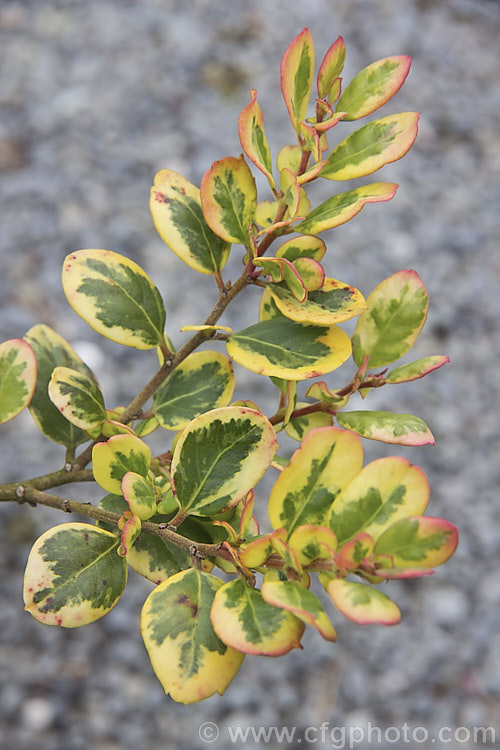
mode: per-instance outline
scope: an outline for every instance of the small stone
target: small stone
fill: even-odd
[[[53,706],[47,699],[35,697],[27,700],[23,705],[21,709],[21,722],[25,728],[35,733],[42,732],[48,729],[53,723],[55,716],[55,711]]]

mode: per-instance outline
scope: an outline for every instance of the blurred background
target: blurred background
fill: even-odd
[[[177,345],[186,340],[180,325],[201,322],[217,297],[214,283],[185,266],[157,237],[148,209],[149,189],[156,170],[170,167],[197,184],[213,160],[240,153],[236,118],[256,87],[273,152],[294,138],[279,87],[279,63],[284,49],[304,26],[311,28],[318,60],[340,33],[347,44],[346,81],[374,60],[394,54],[412,54],[413,66],[404,88],[377,116],[408,110],[421,111],[419,138],[406,158],[382,169],[375,178],[401,184],[393,202],[368,207],[351,222],[327,234],[327,274],[357,286],[365,295],[385,277],[402,268],[415,268],[427,286],[431,301],[428,321],[410,357],[447,353],[452,363],[426,379],[371,394],[366,406],[418,414],[436,435],[436,447],[394,449],[365,441],[366,460],[390,453],[404,455],[427,471],[432,489],[429,513],[457,523],[462,539],[455,557],[432,578],[391,584],[390,591],[404,613],[397,628],[360,627],[336,617],[338,644],[324,643],[316,632],[306,633],[304,648],[279,659],[248,657],[226,694],[189,707],[174,704],[155,679],[139,633],[140,608],[152,585],[132,574],[122,601],[105,619],[77,631],[39,626],[22,608],[22,576],[30,546],[42,530],[68,519],[53,511],[4,504],[0,511],[0,739],[3,750],[105,750],[204,747],[199,725],[210,720],[220,727],[219,747],[231,747],[228,727],[247,726],[345,727],[425,727],[430,736],[420,747],[440,747],[432,741],[440,727],[463,728],[445,747],[474,747],[473,727],[495,727],[500,713],[500,578],[494,571],[499,561],[499,373],[500,257],[497,250],[500,149],[499,1],[491,0],[336,0],[191,0],[0,0],[0,340],[22,336],[34,323],[45,322],[68,339],[97,374],[109,405],[127,403],[156,368],[155,353],[137,353],[100,338],[69,308],[60,285],[60,264],[68,252],[82,248],[105,248],[126,254],[147,269],[166,299],[168,333]],[[65,450],[39,436],[27,411],[1,429],[1,481],[12,481],[61,467]],[[270,413],[275,397],[273,386],[238,368],[239,397],[253,398]],[[256,295],[249,292],[247,307],[242,296],[222,321],[236,327],[256,321]],[[394,747],[394,734],[360,743],[356,747]],[[327,734],[317,731],[315,747],[344,747]],[[314,200],[326,198],[338,186],[326,181],[311,194]],[[223,276],[236,278],[242,266],[236,250]],[[92,499],[86,486],[71,486],[64,493],[76,499]]]

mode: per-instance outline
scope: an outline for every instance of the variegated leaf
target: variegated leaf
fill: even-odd
[[[396,368],[385,377],[385,382],[395,384],[413,381],[420,378],[450,362],[449,357],[444,355],[433,355]]]
[[[276,450],[276,436],[271,424],[262,413],[243,407],[224,407],[207,412],[193,420],[185,429],[175,447],[171,468],[172,484],[176,497],[184,514],[212,515],[241,501],[261,478],[269,466]]]
[[[67,523],[50,528],[35,542],[28,559],[24,582],[24,598],[26,609],[36,619],[45,624],[71,628],[91,623],[107,614],[115,605],[122,594],[127,580],[127,564],[117,553],[119,539],[116,535],[88,524],[78,523]]]
[[[337,579],[332,579],[325,588],[336,608],[346,617],[359,625],[380,624],[389,626],[397,624],[401,619],[401,613],[398,607],[389,597],[377,589],[365,584]]]
[[[292,262],[301,279],[308,293],[321,289],[325,283],[325,273],[324,269],[319,262],[312,258],[302,257],[304,258],[298,258]]]
[[[129,471],[124,474],[121,483],[121,488],[122,494],[129,507],[132,514],[136,516],[141,520],[146,520],[152,517],[157,511],[156,497],[154,488],[150,482],[141,475],[133,471]]]
[[[180,430],[187,426],[195,417],[217,407],[226,406],[231,400],[235,383],[232,363],[224,354],[213,351],[193,352],[176,368],[156,391],[153,397],[153,407],[154,413],[162,427],[169,430]]]
[[[257,655],[279,656],[289,652],[292,648],[300,648],[300,640],[303,634],[304,626],[300,619],[287,612],[268,603],[263,599],[260,591],[244,583],[241,578],[224,584],[216,593],[211,612],[211,621],[215,631],[221,640],[241,652]]]
[[[326,326],[304,325],[283,317],[275,317],[247,328],[230,336],[226,344],[228,353],[237,363],[254,372],[291,380],[301,380],[327,373],[337,368],[350,356],[350,340],[346,333],[336,326]]]
[[[326,164],[321,171],[321,177],[333,180],[347,180],[365,176],[371,174],[387,164],[396,161],[406,154],[411,147],[416,137],[417,133],[419,114],[414,112],[405,112],[373,121],[351,134],[330,153]]]
[[[420,277],[414,270],[404,270],[395,273],[381,282],[371,293],[366,300],[368,308],[359,318],[352,338],[353,348],[353,358],[359,367],[366,356],[370,356],[368,366],[373,368],[387,365],[403,356],[413,345],[425,322],[428,309],[428,295]]]
[[[122,519],[119,525],[121,528],[121,543],[117,551],[120,556],[125,557],[133,547],[141,532],[142,526],[140,518],[136,515],[132,515],[128,518]]]
[[[18,414],[29,404],[34,393],[37,379],[37,361],[32,347],[25,341],[21,339],[11,339],[0,344],[0,423],[7,422]]]
[[[38,428],[50,439],[71,449],[88,439],[83,431],[67,420],[49,398],[48,389],[53,370],[59,366],[65,366],[77,371],[89,378],[94,379],[93,374],[67,342],[49,326],[38,324],[33,327],[26,333],[24,338],[32,348],[37,360],[37,381],[34,393],[29,406],[29,410]]]
[[[378,411],[350,411],[337,414],[337,421],[343,428],[351,430],[362,437],[388,443],[412,446],[429,445],[434,445],[435,441],[431,432],[423,420],[410,414],[400,414],[392,412]]]
[[[221,580],[210,574],[191,568],[174,575],[154,589],[147,599],[142,612],[141,627],[143,638],[154,670],[165,691],[176,701],[186,704],[194,703],[210,696],[217,692],[222,694],[237,672],[244,658],[244,654],[228,646],[216,635],[210,620],[210,612],[216,592],[223,585]]]
[[[374,547],[374,539],[368,534],[361,532],[348,542],[342,545],[338,552],[336,561],[339,568],[347,572],[354,571],[360,567],[365,559],[370,558],[373,553]]]
[[[262,595],[265,601],[277,607],[281,607],[294,615],[305,623],[316,628],[324,639],[333,642],[337,640],[336,631],[325,612],[319,599],[311,592],[305,589],[299,584],[294,581],[266,581],[262,587]]]
[[[211,167],[205,174],[201,183],[201,201],[204,215],[207,222],[214,232],[225,241],[250,246],[250,232],[249,227],[254,223],[257,203],[257,192],[254,178],[242,155],[238,158],[227,157],[213,163]]]
[[[345,88],[337,103],[336,112],[344,111],[348,113],[344,120],[356,120],[373,112],[387,102],[400,88],[403,84],[409,71],[411,63],[411,56],[394,56],[379,60],[371,64],[358,73]]]
[[[288,543],[291,549],[296,553],[298,561],[301,565],[306,566],[319,559],[332,559],[337,547],[337,538],[333,531],[325,526],[320,526],[308,524],[296,527],[290,536]]]
[[[394,567],[399,568],[433,568],[446,562],[454,552],[458,543],[458,529],[451,523],[443,519],[417,515],[395,521],[377,540],[375,548],[375,555],[390,556]]]
[[[171,170],[162,170],[155,177],[150,199],[150,207],[156,228],[162,239],[172,250],[179,257],[191,267],[202,273],[216,275],[225,266],[230,250],[230,245],[213,232],[205,220],[201,205],[200,190],[181,175]]]
[[[309,213],[306,219],[295,226],[295,231],[308,235],[315,235],[321,232],[335,227],[347,222],[357,215],[367,203],[375,203],[392,199],[398,186],[394,183],[373,183],[356,188],[345,193],[338,194],[330,198]]]
[[[293,126],[298,130],[300,122],[305,119],[311,91],[314,69],[314,47],[312,37],[309,31],[306,27],[290,44],[283,55],[281,63],[281,87],[283,95]]]
[[[240,114],[238,121],[238,129],[241,146],[248,157],[266,176],[270,185],[271,189],[275,188],[275,182],[272,173],[272,161],[268,142],[265,134],[263,113],[257,101],[257,92],[253,88],[250,92],[251,101]]]
[[[166,316],[163,302],[158,290],[146,273],[134,262],[122,255],[108,250],[92,250],[76,251],[67,256],[63,265],[62,281],[65,294],[71,306],[89,325],[102,335],[115,342],[142,350],[153,348],[162,343]]]
[[[288,214],[290,218],[294,219],[298,214],[300,199],[300,186],[296,176],[289,168],[285,168],[280,171],[280,188],[283,195],[283,200],[288,209]]]
[[[292,417],[285,427],[286,434],[293,439],[301,442],[311,430],[333,425],[333,419],[331,415],[320,411],[300,416]],[[311,405],[305,402],[297,403],[297,409]]]
[[[317,77],[317,83],[318,95],[322,100],[327,98],[335,81],[341,74],[344,66],[346,50],[343,38],[340,35],[330,47],[324,57],[319,69]]]
[[[53,371],[48,388],[48,394],[53,404],[58,408],[62,415],[72,423],[83,430],[92,430],[99,429],[106,418],[106,411],[102,393],[94,378],[68,367],[58,366]]]
[[[92,465],[95,481],[108,492],[115,494],[120,494],[122,480],[127,472],[134,472],[144,477],[148,475],[151,458],[151,450],[140,438],[130,434],[120,434],[112,437],[106,442],[100,442],[94,445],[92,455]]]
[[[276,257],[281,258],[281,257],[293,262],[300,258],[312,258],[318,262],[322,260],[326,251],[326,245],[322,239],[314,236],[300,236],[289,240],[282,244],[276,251]]]
[[[390,524],[403,517],[422,514],[426,509],[429,499],[429,485],[425,474],[419,467],[411,465],[407,459],[400,457],[386,457],[371,462],[346,486],[333,503],[327,522],[337,536],[339,544],[344,544],[363,531],[376,540]]]
[[[274,528],[286,527],[289,535],[300,525],[324,525],[331,506],[338,494],[362,469],[363,453],[360,439],[352,433],[332,427],[325,427],[308,433],[301,446],[292,456],[289,464],[283,469],[271,491],[268,509],[271,523]]]
[[[272,284],[268,287],[280,312],[288,318],[301,323],[308,323],[318,325],[332,325],[342,322],[362,313],[366,308],[366,302],[360,291],[355,288],[335,279],[327,278],[321,288],[307,294],[307,299],[301,302],[286,288],[281,285]]]

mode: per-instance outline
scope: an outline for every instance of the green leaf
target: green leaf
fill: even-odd
[[[121,494],[121,481],[127,472],[134,472],[144,477],[148,475],[151,458],[151,452],[149,448],[140,438],[130,434],[120,434],[112,437],[106,442],[100,442],[94,445],[92,453],[92,464],[95,481],[108,492],[115,494]]]
[[[58,365],[53,371],[48,388],[49,397],[53,403],[70,422],[83,430],[99,429],[106,418],[106,411],[101,391],[94,378],[70,368]]]
[[[305,119],[311,91],[314,69],[314,47],[312,37],[309,31],[306,27],[300,34],[296,36],[284,53],[281,63],[281,90],[293,125],[298,131],[300,122]]]
[[[335,552],[337,548],[337,538],[333,531],[325,526],[320,526],[308,524],[296,527],[288,541],[289,546],[295,553],[299,564],[306,566],[319,559],[329,559],[333,560]]]
[[[163,428],[176,431],[184,428],[196,417],[214,408],[225,406],[230,402],[235,384],[232,363],[224,354],[212,351],[192,353],[176,368],[156,391],[153,397],[153,405],[154,413]]]
[[[176,701],[187,704],[199,701],[217,692],[222,694],[237,672],[245,655],[227,645],[216,635],[210,620],[210,612],[216,592],[222,585],[222,581],[214,576],[192,568],[174,575],[154,589],[147,599],[142,612],[141,627],[143,638],[155,672],[165,691]]]
[[[414,112],[405,112],[373,121],[351,134],[330,153],[326,164],[321,171],[321,177],[333,180],[347,180],[365,176],[371,174],[388,163],[394,162],[404,156],[411,147],[416,137],[419,114]]]
[[[204,218],[201,205],[200,190],[181,175],[171,170],[161,170],[155,177],[150,199],[150,208],[156,228],[162,239],[176,255],[191,267],[202,273],[216,275],[225,266],[231,246],[213,232]]]
[[[260,591],[244,583],[241,578],[224,584],[216,593],[211,612],[211,621],[217,635],[226,643],[239,651],[255,655],[279,656],[289,652],[292,648],[300,648],[300,640],[304,631],[304,624],[291,614],[266,602]]]
[[[336,369],[350,356],[350,342],[346,332],[335,326],[324,326],[306,325],[284,318],[274,318],[251,326],[229,337],[226,343],[228,353],[237,363],[256,373],[292,380],[301,380],[318,376]]]
[[[355,288],[335,279],[327,278],[320,289],[308,293],[306,301],[300,302],[285,286],[274,284],[269,284],[269,290],[280,312],[288,318],[301,323],[309,323],[317,325],[332,325],[349,319],[363,312],[366,308],[366,302],[360,291]]]
[[[191,557],[187,551],[163,538],[143,533],[129,551],[126,557],[127,563],[140,575],[157,585],[161,583],[182,570],[191,568]]]
[[[367,203],[375,203],[392,199],[398,186],[393,183],[373,183],[359,187],[344,193],[337,194],[318,206],[309,213],[306,219],[295,226],[295,231],[304,234],[315,235],[321,232],[335,227],[347,222],[357,215]]]
[[[413,381],[422,377],[450,362],[449,356],[440,355],[434,355],[420,359],[408,364],[396,368],[387,375],[385,379],[386,383],[390,383],[394,384]]]
[[[354,360],[358,366],[362,365],[365,356],[369,356],[368,366],[373,368],[387,365],[403,356],[413,345],[425,322],[428,309],[428,297],[427,292],[418,274],[413,270],[404,270],[395,273],[381,282],[371,293],[366,300],[368,308],[359,318],[352,339]]]
[[[409,71],[411,63],[411,56],[393,56],[376,61],[362,70],[345,88],[337,103],[336,112],[347,112],[346,120],[356,120],[373,112],[387,102],[400,88],[404,82]]]
[[[62,280],[64,292],[71,306],[98,333],[115,342],[142,350],[153,348],[162,343],[166,316],[163,302],[158,290],[146,273],[135,263],[124,256],[110,250],[79,250],[67,256],[63,265]]]
[[[388,597],[380,591],[370,586],[360,583],[347,581],[339,579],[332,579],[328,584],[326,589],[333,603],[342,614],[352,621],[360,625],[376,624],[389,625],[396,625],[401,619],[401,612],[395,603]]]
[[[123,496],[129,507],[132,514],[136,516],[141,520],[146,520],[152,517],[156,513],[157,509],[156,498],[154,489],[150,482],[138,473],[129,471],[124,474],[121,484],[121,489]]]
[[[334,643],[337,639],[336,631],[325,612],[319,599],[311,592],[305,589],[299,584],[294,581],[288,581],[264,582],[262,589],[262,595],[265,601],[277,607],[281,607],[294,615],[306,624],[311,625],[317,629],[324,639]]]
[[[37,361],[32,348],[27,342],[21,339],[11,339],[0,344],[0,423],[7,422],[21,412],[30,402],[35,389],[37,377]]]
[[[335,81],[342,72],[344,66],[346,51],[345,44],[343,39],[340,35],[330,47],[324,57],[319,69],[317,77],[317,83],[318,95],[322,100],[327,98]]]
[[[49,397],[48,388],[54,369],[59,366],[68,367],[95,381],[93,374],[68,343],[51,328],[41,323],[33,327],[26,333],[24,338],[33,349],[38,363],[36,388],[29,406],[29,410],[39,430],[54,442],[60,443],[71,449],[88,439],[82,431],[66,419],[52,402]]]
[[[201,183],[201,201],[204,215],[207,222],[217,235],[228,242],[240,243],[246,246],[250,245],[250,228],[255,219],[257,200],[257,193],[254,178],[242,155],[238,158],[227,157],[213,163],[211,167],[205,174]]]
[[[122,594],[127,580],[127,566],[125,560],[117,555],[119,540],[116,535],[88,524],[78,523],[68,523],[52,527],[36,541],[29,555],[24,580],[24,598],[26,609],[37,620],[45,624],[71,628],[91,623],[107,614],[115,605]]]
[[[175,447],[171,468],[172,487],[184,514],[212,515],[239,502],[260,479],[269,466],[276,449],[276,436],[271,423],[259,412],[244,407],[224,407],[207,412],[193,420],[185,429]]]
[[[454,552],[458,543],[458,529],[451,523],[443,519],[418,515],[398,520],[389,527],[380,537],[376,543],[375,550],[375,555],[391,556],[394,567],[399,568],[433,568],[446,562]]]
[[[293,263],[293,264],[299,275],[308,293],[316,291],[322,288],[325,283],[325,273],[324,269],[319,262],[311,258],[304,257],[302,258],[297,258]]]
[[[361,442],[354,434],[332,427],[325,427],[313,430],[307,434],[299,449],[293,453],[290,463],[281,472],[271,491],[268,509],[272,526],[276,529],[282,527],[286,528],[289,536],[299,525],[324,525],[331,506],[338,494],[361,470],[363,458]]]
[[[431,432],[423,420],[410,414],[398,414],[393,412],[379,411],[350,411],[337,414],[337,422],[346,429],[351,430],[362,437],[387,443],[411,446],[434,445],[435,441]]]
[[[285,431],[288,436],[300,443],[311,430],[327,426],[333,425],[333,419],[331,415],[324,412],[317,411],[303,416],[293,417],[285,427]],[[305,402],[301,402],[296,404],[298,409],[311,405]]]
[[[272,173],[272,161],[268,142],[265,134],[263,122],[264,120],[262,111],[256,99],[257,93],[253,88],[250,92],[251,101],[240,114],[238,121],[238,129],[241,146],[248,157],[266,176],[270,185],[271,189],[275,189],[275,183]]]
[[[419,467],[411,465],[404,457],[385,457],[369,463],[339,494],[331,508],[327,523],[334,531],[340,544],[344,544],[362,532],[368,533],[375,541],[391,523],[403,517],[424,513],[428,503],[430,491],[426,475]]]

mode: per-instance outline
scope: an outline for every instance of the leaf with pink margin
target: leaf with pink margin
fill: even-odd
[[[141,533],[141,521],[139,517],[133,514],[129,519],[126,520],[123,526],[121,534],[121,543],[117,551],[118,555],[125,557],[131,549]]]
[[[272,173],[272,164],[270,151],[263,124],[264,120],[262,111],[257,101],[257,91],[253,89],[250,92],[251,102],[244,108],[239,117],[238,122],[238,129],[241,146],[248,157],[264,174],[268,180],[271,189],[275,189],[275,182]]]
[[[351,430],[362,437],[387,443],[411,446],[435,445],[435,438],[423,420],[411,414],[398,414],[393,412],[379,411],[351,411],[339,413],[337,417],[338,423],[345,429]]]
[[[411,516],[397,521],[388,528],[377,541],[375,548],[375,555],[391,556],[395,568],[433,568],[443,564],[453,555],[458,544],[458,530],[455,525],[444,519],[425,516]]]
[[[283,194],[283,199],[288,208],[289,215],[292,219],[297,216],[300,200],[300,186],[294,173],[289,168],[285,168],[280,171],[280,188]]]
[[[302,258],[297,258],[293,263],[308,293],[321,289],[325,282],[325,273],[324,269],[318,261],[311,258],[304,257]]]
[[[283,257],[293,262],[299,258],[312,258],[318,262],[322,260],[326,252],[326,244],[322,239],[317,237],[304,235],[290,239],[283,243],[276,251],[276,257],[280,258]]]
[[[341,74],[344,66],[346,51],[345,42],[340,35],[333,44],[328,49],[321,63],[317,76],[317,85],[319,98],[326,99],[334,82]]]
[[[374,539],[368,534],[361,532],[351,540],[345,544],[338,550],[337,559],[337,563],[340,569],[347,572],[360,568],[363,561],[372,555],[374,548]]]
[[[304,122],[300,122],[299,129],[304,141],[304,147],[306,150],[311,152],[313,158],[318,163],[321,159],[321,148],[319,135],[314,125]]]
[[[243,156],[239,157],[226,157],[213,163],[211,167],[203,176],[200,189],[202,209],[206,221],[213,231],[225,241],[249,245],[250,241],[249,227],[254,223],[257,201],[257,192],[254,178]]]
[[[335,607],[346,617],[359,625],[380,624],[389,626],[399,623],[401,619],[401,612],[396,604],[382,592],[366,584],[338,579],[332,579],[325,587],[328,594]]]
[[[288,543],[290,547],[295,553],[300,564],[306,566],[319,559],[332,559],[337,548],[337,540],[336,536],[332,530],[325,526],[311,525],[297,526],[291,535]]]
[[[392,56],[377,61],[368,66],[358,73],[345,88],[337,103],[336,111],[346,111],[350,113],[343,119],[348,120],[356,120],[373,112],[394,96],[403,84],[408,74],[411,63],[411,56]]]
[[[298,130],[300,122],[305,119],[311,91],[314,69],[314,45],[309,29],[305,28],[290,44],[283,55],[281,63],[281,87],[283,95],[293,126]]]
[[[347,192],[338,194],[328,199],[310,212],[305,220],[295,226],[295,231],[304,234],[310,234],[314,235],[345,223],[355,217],[367,203],[373,203],[391,200],[395,195],[398,185],[394,183],[383,183],[373,183],[356,188]]]
[[[338,639],[335,630],[324,610],[320,600],[311,592],[305,589],[299,584],[293,581],[266,581],[262,587],[262,595],[265,601],[277,607],[287,610],[305,623],[316,628],[323,638],[334,643]]]
[[[415,361],[397,368],[390,372],[385,378],[386,383],[396,384],[413,381],[423,377],[446,364],[450,362],[449,357],[444,355],[433,355]]]

